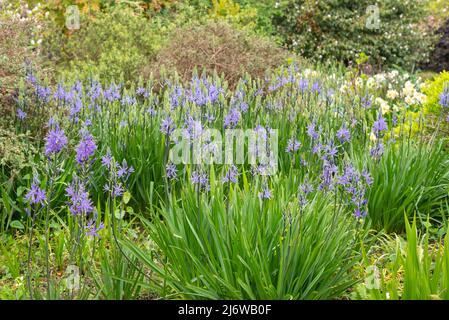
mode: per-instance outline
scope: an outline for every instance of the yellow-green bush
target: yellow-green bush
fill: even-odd
[[[118,79],[123,75],[125,82],[137,76],[142,68],[152,59],[160,44],[161,34],[154,29],[154,25],[137,9],[116,6],[96,12],[91,16],[82,15],[80,30],[75,30],[70,34],[66,34],[62,31],[51,37],[45,42],[46,54],[56,61],[62,70],[75,71],[85,74],[99,74],[105,80]]]
[[[444,89],[446,85],[449,85],[449,72],[445,71],[439,74],[440,75],[435,76],[433,80],[427,80],[422,90],[427,95],[427,99],[424,108],[427,114],[431,113],[435,114],[439,114],[441,110],[441,106],[439,104],[440,100],[440,96]]]

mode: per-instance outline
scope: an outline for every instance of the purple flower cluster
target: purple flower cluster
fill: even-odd
[[[371,157],[377,160],[381,158],[384,152],[384,146],[382,142],[377,142],[376,145],[371,148],[370,153]]]
[[[302,93],[306,92],[308,90],[309,86],[309,81],[306,79],[300,79],[299,82],[298,87],[301,92]]]
[[[104,167],[109,171],[109,183],[106,183],[103,188],[104,191],[111,194],[114,197],[119,197],[123,195],[125,191],[125,189],[123,185],[129,177],[134,171],[134,167],[128,165],[125,159],[121,165],[117,162],[108,150],[106,154],[102,157],[101,162]]]
[[[266,199],[270,199],[272,198],[272,194],[271,190],[267,187],[264,187],[261,192],[260,191],[258,195],[259,197],[259,198],[263,200]]]
[[[111,84],[111,86],[107,89],[103,91],[103,95],[105,99],[111,102],[115,101],[120,100],[121,96],[120,89],[121,86],[115,85],[116,84]]]
[[[52,93],[52,91],[50,87],[43,86],[36,84],[35,89],[37,98],[43,103],[48,103],[50,100]]]
[[[166,178],[170,180],[176,180],[177,178],[177,169],[175,164],[171,163],[168,163],[166,167]]]
[[[224,127],[227,128],[235,128],[237,125],[239,121],[241,116],[240,111],[236,108],[231,108],[229,112],[224,118]]]
[[[311,193],[313,192],[313,186],[308,181],[308,179],[305,179],[304,183],[299,186],[299,191],[300,191],[298,195],[298,201],[301,208],[302,208],[307,205],[308,201],[307,200],[307,196]]]
[[[365,195],[367,189],[373,182],[373,181],[369,173],[365,170],[360,173],[351,165],[346,165],[342,174],[337,177],[336,181],[337,185],[341,187],[344,193],[348,195],[351,204],[354,209],[354,216],[357,218],[361,218],[365,217],[367,213],[366,208],[368,202]]]
[[[373,128],[372,126],[373,133],[377,136],[375,137],[379,137],[379,134],[384,131],[388,130],[388,126],[385,120],[382,116],[383,115],[379,115],[378,119],[373,123]]]
[[[67,144],[68,140],[63,130],[61,129],[56,125],[56,127],[48,132],[48,133],[45,140],[46,140],[45,147],[45,154],[48,156],[59,153]]]
[[[123,195],[125,191],[125,190],[121,182],[116,182],[116,183],[111,186],[110,186],[107,184],[105,184],[103,189],[104,191],[109,193],[114,197],[119,197]]]
[[[319,134],[316,130],[316,125],[313,121],[313,123],[310,123],[307,127],[307,133],[311,139],[315,140],[319,138]]]
[[[27,201],[31,204],[37,204],[44,205],[44,204],[46,200],[46,194],[44,190],[40,188],[39,180],[35,179],[34,180],[29,191],[26,195],[25,197]]]
[[[93,202],[90,200],[89,194],[85,187],[84,183],[83,183],[78,180],[73,181],[66,189],[66,193],[69,198],[69,210],[72,214],[76,216],[81,215],[86,215],[94,211]]]
[[[174,86],[173,90],[169,93],[170,106],[171,110],[172,110],[176,108],[180,105],[183,94],[184,93],[182,87],[178,86]]]
[[[162,120],[160,127],[160,131],[166,135],[170,136],[171,134],[175,129],[175,125],[173,119],[167,116],[166,118]]]
[[[288,153],[293,153],[297,151],[301,146],[301,142],[295,139],[292,138],[288,140],[286,150],[284,150]]]
[[[193,103],[199,106],[202,106],[208,103],[212,104],[218,101],[219,95],[225,91],[217,85],[213,83],[209,83],[207,79],[204,78],[200,79],[196,77],[192,79],[191,87],[193,88],[188,93],[188,99]]]
[[[338,130],[336,135],[339,140],[341,143],[348,142],[350,141],[351,137],[350,132],[344,124],[339,130]]]
[[[319,190],[327,191],[328,190],[332,190],[333,188],[334,179],[338,172],[338,167],[334,164],[324,159],[323,164],[322,173],[320,179],[320,183],[318,187]]]
[[[444,108],[449,108],[449,86],[447,86],[444,91],[440,94],[439,99],[440,99],[439,104]]]
[[[97,228],[96,223],[96,221],[92,219],[91,220],[90,219],[85,227],[85,232],[86,236],[93,237],[98,237],[99,239],[99,235],[98,232],[103,229],[104,229],[104,225],[101,221]]]
[[[222,180],[223,183],[229,183],[227,182],[236,183],[238,182],[238,175],[239,175],[237,167],[235,165],[231,165],[231,166],[227,171],[223,177]]]
[[[133,174],[134,170],[133,166],[128,166],[128,165],[125,159],[122,163],[121,165],[117,165],[117,177],[123,180],[127,180],[131,174],[132,172]]]
[[[84,165],[88,163],[90,159],[94,154],[97,148],[96,144],[95,143],[93,137],[87,130],[83,129],[82,131],[81,129],[81,139],[76,149],[76,160],[79,165]]]
[[[17,111],[17,117],[20,119],[18,120],[23,120],[25,119],[27,114],[20,108],[18,108]]]
[[[197,185],[204,190],[209,191],[210,189],[209,179],[207,175],[204,171],[193,171],[191,175],[191,182],[195,185]]]

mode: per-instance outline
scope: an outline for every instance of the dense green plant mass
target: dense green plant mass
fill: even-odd
[[[346,62],[354,61],[354,55],[363,52],[370,56],[373,64],[383,66],[397,65],[410,69],[417,63],[426,59],[429,52],[428,48],[432,43],[432,37],[425,27],[419,24],[425,13],[424,1],[381,0],[376,2],[377,9],[369,9],[373,1],[362,1],[330,0],[320,1],[298,0],[289,0],[287,1],[280,1],[281,9],[276,15],[274,22],[287,45],[301,55],[319,61],[330,58]],[[376,25],[377,16],[380,24]]]
[[[152,220],[145,223],[163,256],[159,263],[149,258],[155,255],[140,249],[130,242],[127,248],[157,272],[171,289],[182,297],[190,299],[323,299],[336,298],[355,282],[348,272],[357,261],[355,249],[358,240],[354,226],[347,213],[334,207],[332,198],[319,193],[304,208],[300,208],[292,195],[295,190],[288,190],[291,184],[280,182],[275,187],[278,195],[271,201],[260,200],[251,195],[251,186],[246,185],[245,189],[218,187],[212,191],[210,200],[200,196],[191,187],[179,200],[175,197]],[[227,200],[223,202],[224,193],[228,193]]]
[[[386,257],[381,257],[376,261],[370,261],[367,254],[364,255],[364,262],[370,278],[369,285],[358,284],[353,295],[358,298],[377,300],[395,300],[399,299],[410,300],[449,300],[448,292],[449,288],[449,248],[448,244],[449,234],[445,231],[447,236],[437,238],[437,242],[431,239],[428,228],[424,234],[419,232],[416,219],[411,223],[406,220],[406,234],[407,242],[398,237],[393,241],[387,241]]]
[[[55,55],[52,59],[59,63],[67,70],[77,70],[82,74],[100,74],[101,78],[109,80],[122,78],[129,82],[133,77],[138,76],[143,67],[148,64],[161,44],[161,32],[156,32],[153,26],[143,15],[128,8],[112,8],[107,10],[96,12],[93,17],[84,17],[80,23],[82,27],[68,36],[61,32],[57,33],[54,37],[50,36],[45,44],[48,54]]]
[[[75,1],[81,14],[80,29],[65,28],[65,9],[73,1],[59,0],[31,6],[36,1],[0,1],[0,299],[430,299],[448,299],[449,158],[447,143],[449,116],[449,80],[447,72],[430,76],[424,84],[422,74],[404,72],[425,56],[421,50],[432,38],[425,35],[425,25],[435,23],[422,17],[423,9],[438,10],[441,1],[378,0],[380,24],[374,30],[376,10],[368,1],[292,1],[219,0]],[[279,38],[303,55],[324,63],[314,64],[277,45]]]
[[[429,215],[435,217],[440,214],[438,209],[446,202],[449,191],[449,163],[442,146],[425,145],[417,146],[413,144],[395,145],[390,146],[379,163],[373,165],[372,170],[375,183],[374,187],[370,189],[369,197],[369,216],[375,228],[384,228],[387,232],[397,231],[395,232],[405,231],[403,215],[410,217],[416,212],[425,216]]]

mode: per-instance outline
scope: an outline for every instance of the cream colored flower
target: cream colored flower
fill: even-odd
[[[405,102],[409,105],[413,105],[415,100],[414,101],[413,96],[406,96],[404,100],[405,100]]]
[[[385,103],[381,105],[381,111],[382,115],[386,114],[386,113],[390,112],[390,106],[386,103]]]
[[[394,98],[398,97],[399,93],[395,90],[388,90],[387,93],[387,98],[392,99],[396,99]]]
[[[404,96],[413,96],[416,90],[415,89],[413,85],[410,81],[407,81],[405,84],[403,89],[402,92]]]
[[[373,133],[375,132],[371,132],[370,135],[370,141],[375,142],[377,141],[377,138],[375,134]]]
[[[417,102],[421,104],[424,104],[426,102],[427,96],[425,94],[417,92],[415,92],[415,96],[414,97]]]

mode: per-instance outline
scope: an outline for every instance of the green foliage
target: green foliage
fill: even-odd
[[[374,183],[368,194],[368,215],[373,227],[379,230],[383,229],[388,232],[394,231],[399,232],[404,231],[403,217],[405,213],[408,218],[412,217],[415,212],[425,215],[438,215],[438,209],[449,197],[449,159],[441,145],[424,144],[419,146],[411,142],[398,145],[392,145],[388,147],[380,161],[372,165],[371,170],[373,175]]]
[[[287,0],[280,2],[280,8],[274,19],[274,23],[277,27],[286,44],[293,50],[306,57],[319,61],[330,59],[346,62],[354,61],[355,57],[358,53],[364,52],[372,59],[371,63],[378,65],[397,65],[405,68],[412,69],[416,63],[426,60],[429,46],[433,43],[431,34],[423,27],[419,25],[425,13],[424,0],[415,1],[407,0],[385,0],[377,1],[380,17],[379,29],[367,28],[366,24],[373,16],[368,7],[374,3],[370,0],[356,1],[345,1],[326,0],[322,1],[300,0]]]
[[[48,53],[54,55],[58,63],[66,70],[74,70],[84,74],[97,74],[107,80],[124,78],[126,82],[138,75],[142,68],[148,64],[161,44],[161,34],[155,30],[151,22],[140,13],[128,8],[113,8],[95,13],[93,19],[83,15],[80,30],[76,30],[70,35],[66,35],[60,32],[56,37],[50,37],[45,44]]]
[[[38,70],[42,74],[43,70],[40,64],[41,61],[35,51],[37,39],[35,34],[36,26],[41,23],[36,17],[31,14],[24,17],[17,17],[17,13],[21,11],[21,7],[17,7],[10,3],[8,7],[5,3],[0,3],[0,126],[10,126],[15,110],[13,109],[14,101],[14,91],[25,74],[27,66],[31,65]]]
[[[157,252],[150,253],[129,242],[126,247],[162,278],[163,283],[159,285],[159,295],[179,294],[182,298],[197,299],[330,299],[338,296],[355,282],[348,272],[357,260],[354,250],[355,220],[332,205],[332,198],[319,193],[302,211],[295,200],[290,202],[290,191],[287,183],[276,184],[277,197],[268,201],[261,200],[251,190],[249,184],[245,184],[244,190],[235,187],[228,190],[227,200],[223,201],[225,188],[218,185],[211,190],[212,196],[208,199],[198,194],[192,186],[179,198],[173,197],[168,206],[157,212],[151,221],[144,222],[158,248]],[[163,257],[154,262],[151,257],[157,257],[159,249]]]
[[[427,5],[429,12],[433,15],[431,16],[435,16],[439,19],[443,19],[441,20],[448,19],[449,17],[449,9],[446,0],[429,0]]]
[[[445,237],[434,241],[430,240],[429,233],[420,236],[415,218],[411,225],[406,216],[405,222],[406,228],[406,243],[397,238],[395,247],[393,247],[393,252],[385,263],[382,269],[377,269],[377,274],[370,274],[369,277],[376,277],[367,283],[371,285],[361,284],[357,286],[355,295],[357,298],[381,300],[387,299],[420,300],[449,300],[449,232],[447,232]],[[365,263],[366,267],[373,267],[365,254]]]
[[[29,134],[18,134],[11,130],[0,128],[0,179],[0,183],[7,179],[14,180],[21,171],[27,168],[29,169],[35,167],[34,157],[36,156],[37,152],[36,148],[31,143],[32,140]]]
[[[449,84],[449,71],[444,71],[434,77],[433,79],[427,80],[423,88],[423,92],[428,96],[425,103],[425,109],[426,113],[432,113],[438,115],[441,113],[442,106],[439,104],[440,100],[440,95]]]

